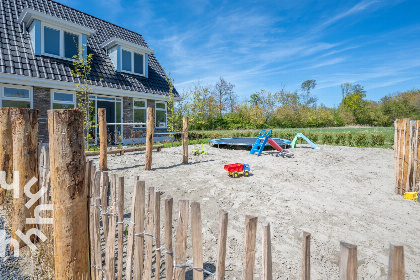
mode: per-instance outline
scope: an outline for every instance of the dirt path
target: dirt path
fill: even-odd
[[[386,149],[322,146],[319,151],[304,147],[291,150],[296,158],[273,157],[274,152],[266,152],[260,157],[254,156],[243,150],[210,149],[210,155],[190,156],[190,165],[180,164],[182,158],[181,147],[165,149],[153,154],[153,171],[144,171],[144,153],[130,153],[123,156],[109,156],[109,170],[125,177],[126,187],[125,200],[127,213],[131,202],[131,194],[136,174],[146,181],[146,186],[153,186],[162,191],[162,199],[167,195],[172,195],[175,200],[174,216],[177,216],[177,200],[182,197],[201,202],[205,259],[210,269],[215,262],[218,224],[218,210],[223,209],[229,212],[227,271],[227,279],[239,279],[242,268],[244,221],[245,214],[258,216],[259,220],[256,271],[256,280],[261,278],[261,222],[265,220],[272,224],[273,268],[275,279],[300,279],[302,230],[312,233],[311,256],[312,279],[338,279],[339,243],[344,241],[358,245],[359,279],[386,279],[388,263],[389,242],[399,242],[405,245],[405,260],[407,279],[420,279],[420,246],[418,237],[420,232],[419,212],[420,204],[405,200],[393,194],[394,178],[394,167],[393,150]],[[249,163],[253,176],[246,178],[229,178],[222,165],[236,162]],[[188,259],[193,258],[190,247]]]

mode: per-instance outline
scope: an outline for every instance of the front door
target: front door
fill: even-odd
[[[107,124],[110,123],[116,123],[115,118],[115,102],[97,100],[97,108],[102,108],[106,109],[106,120]],[[107,141],[113,144],[115,143],[115,125],[107,125],[107,133],[108,139]]]

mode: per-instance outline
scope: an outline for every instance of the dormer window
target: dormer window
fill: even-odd
[[[118,72],[123,72],[143,76],[148,77],[148,56],[154,52],[149,48],[138,45],[116,38],[112,38],[100,46],[105,49],[115,67]]]
[[[93,34],[95,31],[87,27],[52,16],[26,7],[22,12],[19,18],[19,22],[23,25],[24,30],[28,29],[30,36],[32,45],[35,55],[44,55],[57,57],[70,60],[81,51],[83,45],[83,57],[86,58],[87,54],[87,37]]]
[[[142,75],[144,75],[144,63],[143,54],[140,54],[135,52],[127,51],[123,49],[122,50],[122,71]]]

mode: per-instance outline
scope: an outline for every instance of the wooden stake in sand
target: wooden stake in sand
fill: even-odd
[[[84,152],[84,129],[83,124],[84,116],[83,111],[77,109],[72,110],[48,110],[48,117],[51,177],[52,193],[52,201],[54,205],[54,241],[55,275],[56,279],[85,279],[88,273],[89,237],[88,230],[87,189],[85,181],[86,163]]]
[[[11,184],[13,179],[13,149],[12,132],[11,117],[10,112],[11,108],[5,107],[1,107],[0,110],[0,171],[5,171],[5,181],[7,184]],[[5,193],[5,189],[2,187],[0,187],[0,205],[3,204],[3,201]]]
[[[302,272],[301,279],[304,280],[310,280],[310,246],[311,234],[307,232],[303,232],[303,236],[302,253]]]
[[[225,278],[225,268],[226,250],[227,236],[228,216],[228,212],[224,211],[225,210],[220,210],[219,215],[219,223],[218,244],[218,254],[217,258],[216,277],[217,280],[224,280]]]
[[[343,242],[340,242],[340,259],[339,272],[340,280],[357,280],[357,247],[358,246]]]
[[[174,257],[172,251],[173,253],[172,236],[172,223],[173,203],[173,199],[170,195],[165,198],[165,245],[166,249],[165,260],[166,275],[166,279],[173,279],[173,261]]]
[[[37,160],[38,152],[38,110],[17,108],[10,109],[12,129],[13,149],[13,170],[19,172],[18,178],[14,178],[14,183],[18,182],[19,194],[18,198],[14,197],[13,202],[12,229],[12,238],[16,239],[19,243],[19,247],[25,246],[25,242],[15,234],[19,230],[23,233],[25,233],[36,225],[26,223],[26,218],[34,218],[34,210],[38,203],[38,199],[31,205],[25,205],[30,199],[25,192],[25,185],[28,184],[30,192],[34,194],[38,192],[38,164]],[[33,235],[30,240],[35,240]]]
[[[98,108],[98,120],[99,128],[100,148],[100,155],[99,166],[101,171],[106,171],[107,169],[107,137],[106,116],[106,109],[102,108]]]
[[[262,256],[263,276],[263,280],[271,280],[273,279],[272,272],[272,263],[271,242],[271,236],[270,223],[268,222],[263,222],[262,225]]]
[[[191,226],[192,236],[193,262],[193,266],[199,268],[203,268],[203,259],[202,236],[202,229],[201,216],[200,203],[196,202],[191,202]],[[199,270],[195,269],[193,272],[193,279],[198,280],[203,280],[203,272]]]
[[[184,117],[183,120],[183,163],[186,164],[188,163],[188,117]]]
[[[179,202],[179,209],[178,224],[176,232],[175,253],[175,265],[184,265],[186,261],[187,237],[188,226],[189,214],[189,200],[185,199],[181,199]],[[186,267],[175,267],[174,272],[174,280],[185,280],[185,275]]]
[[[153,139],[154,128],[155,122],[154,118],[155,114],[155,111],[153,107],[148,105],[147,109],[147,113],[146,134],[146,147],[145,166],[145,170],[152,170],[152,159]]]
[[[251,216],[247,215],[245,218],[246,229],[245,230],[244,256],[243,272],[242,277],[243,280],[252,280],[254,275],[255,260],[256,240],[257,225],[258,217]]]
[[[390,244],[389,262],[388,275],[388,280],[404,280],[405,278],[405,274],[404,253],[404,248],[402,245],[396,244]]]

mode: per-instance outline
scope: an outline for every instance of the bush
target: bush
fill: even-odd
[[[316,142],[317,142],[319,138],[319,134],[318,133],[314,133],[308,132],[307,134],[303,134],[309,138],[309,140],[310,140],[315,143]]]
[[[333,135],[330,133],[326,133],[322,135],[322,143],[325,144],[332,144],[333,142]]]
[[[346,145],[346,135],[347,137],[346,133],[339,133],[335,135],[334,143],[338,145],[344,145],[342,146]]]
[[[382,134],[371,134],[371,145],[374,146],[383,146],[385,141],[385,136]]]
[[[352,133],[350,132],[348,133],[347,134],[347,142],[349,146],[353,146],[353,138],[354,138]]]
[[[369,144],[368,138],[366,134],[364,133],[360,133],[362,134],[357,134],[354,138],[354,144],[357,146],[368,146]]]

